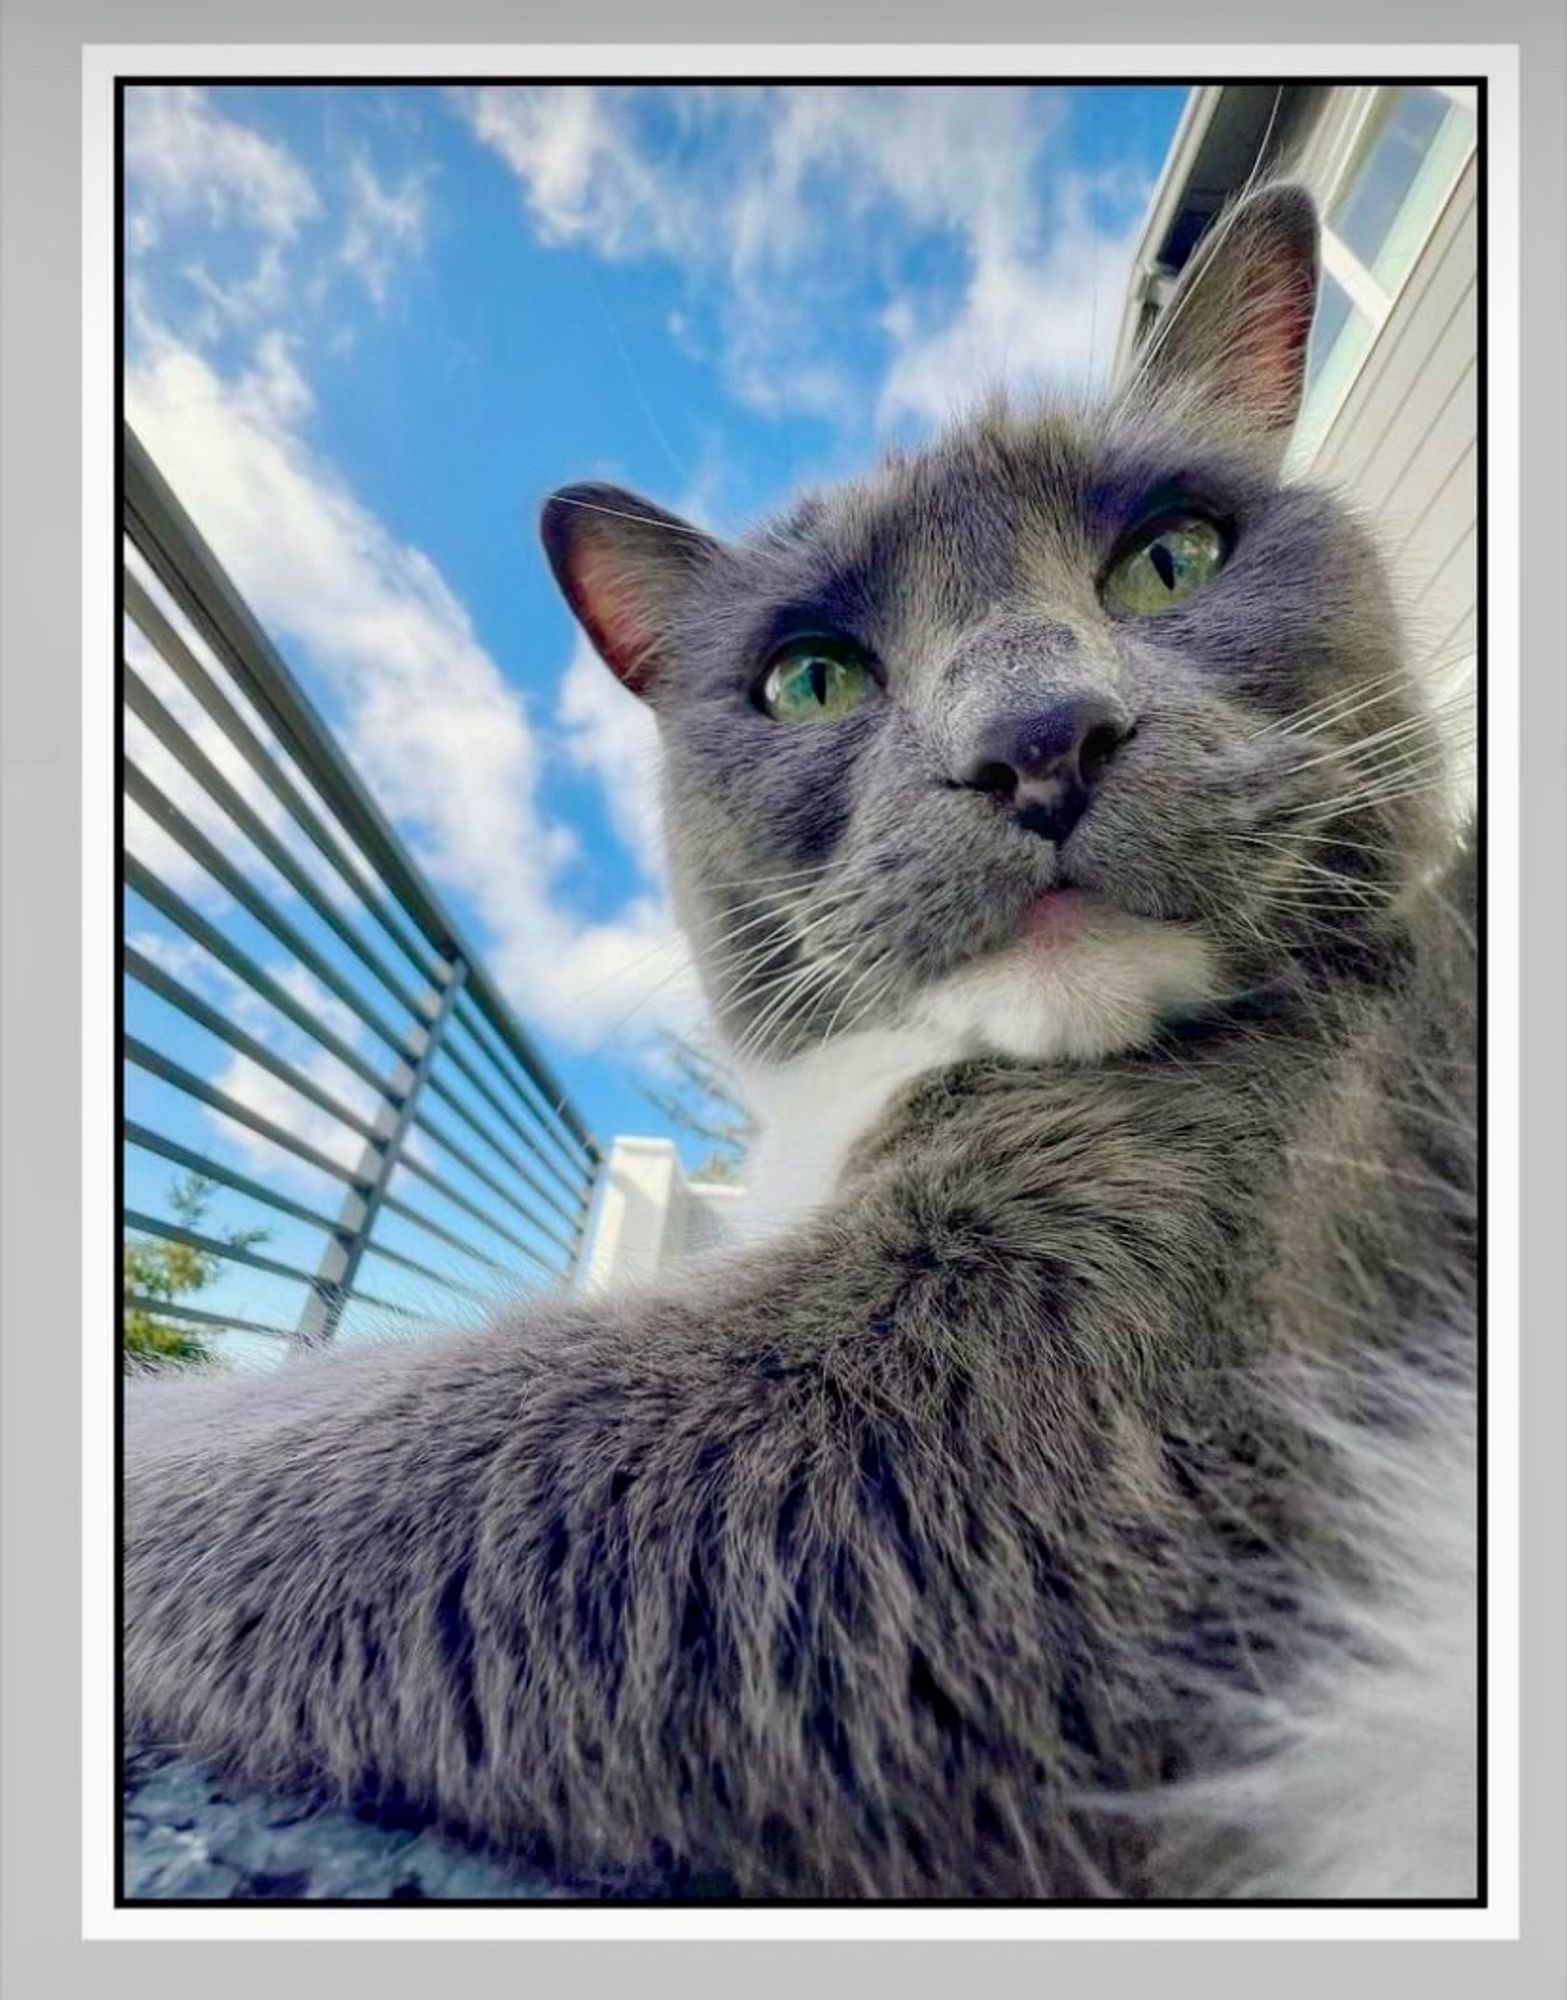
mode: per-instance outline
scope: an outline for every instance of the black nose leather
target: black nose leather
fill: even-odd
[[[1021,826],[1057,843],[1065,840],[1082,816],[1105,768],[1132,732],[1132,721],[1120,704],[1106,695],[1068,697],[987,727],[976,742],[960,779],[964,785],[992,794],[1009,806]]]

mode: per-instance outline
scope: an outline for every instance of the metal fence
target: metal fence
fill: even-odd
[[[551,1070],[129,427],[125,429],[122,486],[123,533],[125,1230],[170,1247],[211,1279],[170,1299],[128,1286],[124,1306],[202,1328],[316,1341],[366,1325],[477,1313],[519,1286],[568,1283],[576,1271],[601,1152]],[[194,1215],[171,1191],[185,1173],[203,1177],[202,1206]]]

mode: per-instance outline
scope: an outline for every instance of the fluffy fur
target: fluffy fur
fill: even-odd
[[[653,703],[663,731],[674,874],[718,1015],[772,1110],[818,1128],[776,1187],[772,1234],[645,1292],[530,1304],[475,1335],[297,1362],[263,1383],[151,1385],[128,1396],[125,1678],[129,1726],[235,1771],[408,1804],[544,1862],[657,1870],[665,1886],[820,1898],[1462,1893],[1473,1887],[1471,1392],[1475,1248],[1473,859],[1444,833],[1432,734],[1368,537],[1329,497],[1278,482],[1311,300],[1312,218],[1301,196],[1276,190],[1235,211],[1135,383],[1107,410],[988,416],[740,544],[719,544],[626,494],[576,488],[545,517],[560,580],[607,659]],[[1128,725],[1070,836],[1043,839],[970,779],[989,732],[1088,689]],[[1173,492],[1223,513],[1234,550],[1215,581],[1156,620],[1117,615],[1101,580],[1122,538]],[[879,663],[879,698],[831,726],[781,726],[754,699],[769,647],[802,621],[846,632]],[[1430,1508],[1419,1475],[1440,1463],[1447,1506]]]

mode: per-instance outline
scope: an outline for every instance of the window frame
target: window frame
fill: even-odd
[[[1369,324],[1369,337],[1340,382],[1331,406],[1312,407],[1312,389],[1305,394],[1288,460],[1296,471],[1305,471],[1320,454],[1437,229],[1476,151],[1477,129],[1455,159],[1450,173],[1431,203],[1428,218],[1417,233],[1403,273],[1394,289],[1387,289],[1332,227],[1331,212],[1347,185],[1365,131],[1379,110],[1403,85],[1359,86],[1330,142],[1323,168],[1313,176],[1321,219],[1320,235],[1323,270],[1341,286],[1354,308]],[[1448,99],[1457,108],[1476,116],[1479,96],[1472,85],[1421,84]]]

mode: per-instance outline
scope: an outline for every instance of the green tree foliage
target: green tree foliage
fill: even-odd
[[[152,1236],[131,1236],[124,1239],[122,1267],[125,1293],[172,1303],[204,1289],[220,1275],[224,1263],[217,1254],[183,1243]],[[142,1307],[127,1307],[123,1315],[122,1346],[126,1368],[143,1368],[212,1360],[210,1346],[193,1325],[167,1320]],[[200,1231],[214,1192],[214,1183],[194,1171],[171,1183],[168,1200],[175,1220],[190,1231]],[[232,1247],[248,1248],[267,1240],[270,1232],[264,1228],[222,1231],[214,1239]]]
[[[704,1142],[710,1150],[690,1172],[692,1181],[732,1182],[738,1179],[742,1160],[756,1129],[755,1121],[741,1102],[733,1078],[718,1055],[695,1042],[667,1031],[661,1038],[661,1083],[638,1080],[638,1089],[675,1129]]]

